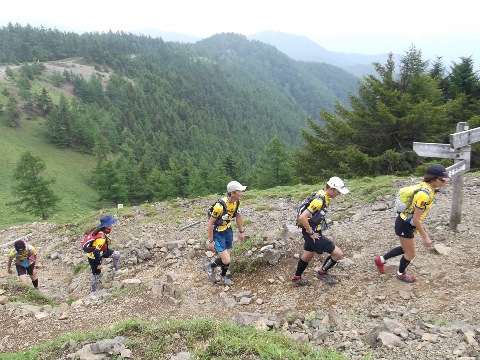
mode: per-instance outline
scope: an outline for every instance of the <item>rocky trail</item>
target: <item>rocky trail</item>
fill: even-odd
[[[58,305],[34,306],[11,301],[12,294],[6,280],[17,278],[6,273],[6,256],[2,256],[0,267],[0,352],[16,351],[52,339],[62,333],[95,330],[129,318],[150,320],[165,319],[194,319],[206,317],[254,324],[259,327],[279,327],[289,336],[312,345],[336,349],[350,359],[451,359],[480,359],[480,287],[478,280],[480,273],[480,217],[477,210],[480,199],[480,177],[465,176],[462,222],[455,233],[448,226],[452,186],[447,186],[437,197],[437,202],[425,222],[427,230],[434,241],[435,249],[425,249],[417,238],[417,255],[408,270],[419,279],[415,284],[401,283],[395,276],[399,258],[389,260],[386,265],[387,274],[379,275],[371,257],[384,253],[398,243],[393,230],[395,215],[393,208],[394,194],[377,198],[373,204],[361,206],[354,193],[331,202],[329,217],[342,213],[342,219],[332,223],[326,235],[344,251],[345,257],[331,272],[340,282],[332,287],[315,278],[314,270],[321,266],[325,257],[316,255],[303,276],[313,281],[313,287],[293,288],[291,282],[303,244],[299,229],[292,224],[297,201],[289,198],[252,199],[245,193],[243,206],[247,237],[254,240],[255,246],[242,256],[233,257],[232,264],[261,263],[254,272],[238,271],[231,274],[233,285],[228,287],[210,283],[202,269],[204,261],[213,255],[205,246],[206,226],[204,212],[214,199],[186,200],[148,205],[121,210],[116,214],[119,220],[112,233],[112,248],[120,251],[122,267],[129,272],[115,278],[109,262],[102,278],[102,290],[90,295],[90,274],[84,254],[79,248],[82,235],[74,234],[75,225],[56,226],[45,222],[13,227],[0,231],[3,244],[32,232],[28,241],[38,249],[41,260],[40,292],[54,299]],[[286,314],[296,314],[297,321],[286,323]],[[78,350],[73,343],[71,353]],[[179,230],[187,224],[195,225]]]

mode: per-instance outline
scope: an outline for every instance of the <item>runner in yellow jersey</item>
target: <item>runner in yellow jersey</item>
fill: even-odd
[[[328,238],[323,235],[322,231],[326,226],[325,212],[329,205],[330,200],[340,195],[349,193],[349,191],[345,186],[343,180],[338,177],[331,177],[328,181],[324,190],[317,192],[318,196],[312,200],[306,210],[301,213],[298,220],[302,228],[302,234],[304,242],[304,250],[298,262],[296,271],[291,284],[296,287],[303,286],[308,286],[312,284],[310,280],[305,279],[301,277],[310,262],[316,253],[321,254],[325,252],[329,254],[326,258],[322,267],[316,274],[317,278],[331,285],[337,283],[336,279],[328,274],[328,270],[335,266],[343,256],[343,251]]]
[[[246,186],[244,186],[237,181],[232,181],[227,184],[227,197],[214,204],[208,224],[209,249],[216,251],[219,256],[214,262],[205,264],[205,270],[210,280],[216,283],[215,269],[220,266],[221,272],[220,281],[225,285],[231,285],[232,281],[226,276],[231,260],[230,254],[233,244],[233,232],[231,222],[235,218],[239,231],[239,237],[241,241],[244,241],[245,236],[244,232],[243,219],[241,212],[240,200],[243,196]]]
[[[416,251],[414,235],[416,229],[422,238],[423,245],[427,248],[431,248],[431,240],[423,225],[423,221],[434,204],[435,193],[450,180],[447,171],[443,165],[436,164],[429,167],[424,176],[422,183],[418,184],[421,191],[416,192],[410,205],[404,212],[398,214],[395,224],[395,232],[400,241],[400,246],[394,248],[382,256],[378,256],[374,257],[374,261],[380,274],[385,274],[384,262],[391,258],[402,255],[397,273],[397,278],[402,281],[409,283],[415,282],[417,278],[406,273],[406,269],[416,255]]]

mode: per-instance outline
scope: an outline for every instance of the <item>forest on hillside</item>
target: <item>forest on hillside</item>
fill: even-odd
[[[414,154],[411,148],[412,141],[445,142],[445,137],[454,131],[457,121],[467,121],[471,127],[479,126],[480,82],[470,58],[461,58],[461,62],[446,69],[440,58],[433,64],[424,61],[420,50],[412,46],[397,65],[391,56],[385,64],[374,64],[378,73],[359,79],[341,69],[325,64],[294,61],[273,47],[237,34],[219,34],[193,44],[170,43],[157,38],[120,32],[77,34],[10,24],[0,29],[0,63],[7,65],[17,65],[20,69],[6,71],[12,85],[3,88],[0,100],[3,104],[2,121],[9,126],[20,126],[23,114],[46,123],[45,140],[59,147],[95,154],[97,159],[93,184],[101,197],[114,203],[137,204],[144,202],[224,192],[225,183],[233,178],[258,188],[317,182],[333,174],[350,177],[371,176],[388,173],[412,173],[425,161]],[[54,101],[45,85],[39,90],[36,85],[44,75],[44,62],[80,57],[82,61],[109,75],[106,85],[98,74],[87,79],[68,70],[49,76],[48,83],[58,87],[69,85],[73,87],[75,97],[62,96]],[[471,165],[479,166],[475,155]]]

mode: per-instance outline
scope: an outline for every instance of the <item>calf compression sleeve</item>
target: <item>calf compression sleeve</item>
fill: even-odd
[[[397,246],[399,247],[394,248],[385,254],[383,257],[385,261],[390,258],[391,258],[404,254],[404,251],[402,247],[401,246]]]
[[[410,263],[411,262],[404,257],[406,256],[402,256],[401,260],[400,258],[399,273],[403,274]]]
[[[221,258],[217,258],[216,260],[212,262],[211,267],[213,268],[218,266],[222,266],[224,265]]]
[[[221,276],[226,276],[227,272],[229,268],[229,265],[222,265],[221,268]]]
[[[326,259],[322,267],[322,271],[325,272],[326,272],[337,264],[337,262],[335,258],[333,256],[329,255]]]
[[[298,263],[295,275],[296,276],[300,277],[307,267],[309,263],[300,258],[298,262]]]

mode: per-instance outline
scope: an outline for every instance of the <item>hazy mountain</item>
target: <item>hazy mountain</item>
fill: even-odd
[[[297,60],[308,61],[322,62],[340,67],[358,76],[374,73],[373,62],[377,62],[384,63],[387,58],[387,54],[370,55],[365,55],[353,53],[346,53],[329,51],[308,38],[304,36],[300,36],[286,33],[271,31],[265,31],[248,36],[248,38],[258,40],[272,45],[290,57]]]
[[[372,63],[375,62],[385,63],[388,54],[369,55],[365,55],[353,53],[346,53],[330,51],[306,37],[281,32],[271,31],[261,32],[246,37],[251,40],[257,40],[275,46],[277,49],[293,59],[303,61],[320,62],[332,65],[337,66],[357,76],[361,76],[375,73]],[[184,43],[193,43],[202,39],[196,37],[180,33],[163,31],[153,28],[143,28],[133,32],[154,37],[160,37],[165,41],[174,41]]]

